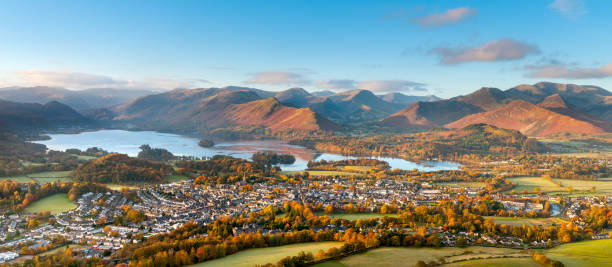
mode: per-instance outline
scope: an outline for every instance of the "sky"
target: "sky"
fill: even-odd
[[[413,95],[435,95],[449,97],[466,94],[482,87],[510,88],[520,84],[532,84],[541,81],[596,85],[611,90],[612,86],[612,21],[612,1],[601,0],[429,1],[379,1],[339,0],[269,1],[265,0],[231,1],[160,1],[150,0],[58,1],[4,0],[0,6],[0,86],[58,86],[76,90],[105,87],[132,89],[164,89],[205,87],[244,86],[278,91],[293,87],[302,87],[309,91],[367,89],[379,93],[395,91]]]

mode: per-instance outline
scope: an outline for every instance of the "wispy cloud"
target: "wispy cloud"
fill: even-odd
[[[472,8],[466,7],[459,7],[461,8],[450,9],[442,13],[436,13],[416,18],[411,21],[418,24],[422,27],[438,27],[450,24],[455,24],[459,22],[476,14],[477,10]]]
[[[282,85],[304,85],[309,84],[312,82],[301,74],[296,72],[284,71],[263,71],[265,72],[260,72],[248,74],[251,78],[243,82],[253,84],[259,84]]]
[[[394,92],[417,91],[427,91],[426,87],[425,89],[426,84],[407,80],[370,80],[368,81],[363,81],[359,82],[358,87],[360,89],[364,89],[369,90],[375,92]]]
[[[549,78],[572,79],[578,79],[601,78],[612,77],[612,63],[599,67],[592,68],[574,67],[568,66],[565,64],[559,63],[554,64],[532,65],[525,67],[528,71],[527,76],[534,78]]]
[[[575,19],[582,15],[586,14],[587,12],[584,2],[581,0],[554,0],[548,7],[560,13],[564,16],[573,19]]]
[[[316,87],[321,89],[325,89],[350,90],[355,89],[356,87],[357,82],[355,80],[347,79],[333,79],[329,80],[319,80],[315,82]]]
[[[91,88],[106,88],[129,89],[164,89],[187,88],[199,86],[208,82],[207,80],[194,78],[183,79],[161,78],[158,77],[140,80],[129,80],[119,79],[104,75],[66,71],[32,70],[20,70],[12,73],[10,79],[5,80],[6,86],[43,86],[62,87],[77,90]]]
[[[422,91],[426,91],[426,84],[407,80],[369,80],[359,81],[348,79],[334,79],[330,80],[320,80],[316,82],[316,87],[322,89],[343,90],[366,89],[377,93],[392,92]]]
[[[451,65],[467,62],[483,62],[498,61],[515,60],[524,58],[530,54],[539,54],[540,50],[537,46],[509,39],[502,39],[499,40],[488,42],[479,46],[473,47],[452,48],[447,46],[443,46],[432,49],[431,52],[440,56],[440,64]]]

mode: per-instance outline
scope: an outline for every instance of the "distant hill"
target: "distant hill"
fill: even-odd
[[[383,119],[378,123],[388,126],[426,129],[446,125],[469,115],[498,109],[503,107],[515,100],[523,100],[532,104],[542,103],[541,107],[559,115],[563,115],[579,121],[585,122],[602,130],[608,131],[612,117],[612,93],[599,87],[591,86],[582,86],[569,84],[539,83],[534,85],[522,85],[503,91],[499,89],[485,87],[464,96],[460,96],[446,100],[440,100],[432,102],[420,102],[413,104],[402,110]],[[474,115],[467,120],[462,121],[461,125],[477,122],[485,122],[494,124],[494,120],[477,120]],[[559,100],[552,101],[556,97],[561,97],[562,101],[567,106],[554,108],[550,106],[555,101],[559,104]],[[549,130],[540,129],[541,133],[549,132]],[[593,128],[587,131],[598,131]],[[534,118],[540,116],[533,113]]]
[[[16,102],[29,103],[35,103],[44,104],[53,101],[57,101],[71,107],[76,110],[84,110],[113,107],[117,105],[126,103],[136,98],[152,94],[153,92],[146,90],[135,90],[107,88],[95,88],[77,91],[68,90],[64,88],[39,86],[40,87],[14,87],[0,88],[0,99]]]
[[[608,121],[612,121],[612,93],[600,87],[586,85],[564,84],[545,82],[541,82],[534,85],[520,85],[506,90],[504,94],[513,99],[519,99],[534,103],[538,103],[542,101],[547,97],[556,94],[562,96],[566,101],[577,109],[596,117]]]
[[[443,100],[432,102],[417,102],[398,112],[385,118],[379,122],[381,125],[397,127],[420,129],[426,129],[440,127],[447,123],[457,120],[465,116],[482,111],[482,109],[476,106],[459,101],[455,99]]]
[[[91,124],[93,122],[86,118],[71,108],[56,101],[49,102],[43,105],[35,103],[22,103],[0,100],[0,128],[12,131],[18,131],[37,130],[62,127],[67,127]]]
[[[544,136],[562,132],[574,132],[594,134],[607,132],[606,130],[588,121],[581,120],[565,115],[547,109],[522,100],[516,100],[500,108],[480,113],[473,114],[446,125],[451,128],[460,128],[471,124],[480,123],[484,123],[507,129],[513,129],[518,130],[524,134],[534,136]]]
[[[434,95],[423,96],[419,96],[407,95],[397,92],[392,92],[382,95],[376,95],[383,100],[391,103],[407,105],[418,102],[430,102],[440,100],[442,99]]]
[[[234,126],[258,126],[267,127],[275,131],[288,129],[309,130],[333,130],[338,128],[339,126],[307,108],[295,108],[284,105],[274,98],[262,99],[257,92],[250,90],[230,90],[219,88],[211,88],[207,89],[194,89],[174,90],[170,92],[144,97],[122,106],[113,111],[117,115],[113,120],[128,122],[148,128],[156,129],[191,130],[206,130]]]

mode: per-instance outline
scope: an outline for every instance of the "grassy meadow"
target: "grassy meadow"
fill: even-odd
[[[527,251],[522,250],[499,248],[477,247],[458,248],[454,247],[430,248],[412,248],[390,247],[383,247],[368,251],[364,253],[351,256],[337,260],[333,260],[314,265],[315,267],[360,266],[376,267],[381,266],[408,267],[412,267],[419,261],[423,261],[427,263],[434,261],[439,263],[442,259],[445,262],[461,262],[481,258],[512,257],[528,257]],[[510,261],[515,259],[506,258],[502,260]]]
[[[521,194],[525,190],[530,194],[534,193],[537,187],[542,193],[555,194],[569,194],[568,187],[572,186],[573,190],[572,195],[595,195],[612,194],[612,179],[608,178],[595,181],[583,180],[557,179],[552,180],[558,183],[561,183],[561,186],[544,178],[538,177],[517,177],[507,179],[514,184],[518,184],[514,189],[517,194]],[[592,187],[595,187],[595,191],[591,192]]]
[[[68,195],[64,193],[58,193],[38,200],[29,205],[25,208],[25,212],[34,213],[45,211],[49,211],[52,215],[56,214],[76,208],[76,206],[73,202],[68,199]]]
[[[503,224],[516,226],[527,225],[529,226],[534,225],[539,225],[548,226],[554,224],[558,224],[566,222],[565,220],[557,218],[516,218],[510,217],[488,216],[482,216],[486,219],[491,218],[497,224]]]
[[[397,217],[400,215],[396,214],[389,214],[367,213],[335,213],[327,214],[322,212],[318,212],[315,214],[319,216],[323,216],[325,215],[330,217],[344,219],[354,221],[352,220],[364,219],[379,218],[387,216],[390,217]]]
[[[440,183],[434,183],[437,185],[445,187],[458,188],[481,188],[485,187],[485,182],[444,182]]]
[[[191,265],[193,267],[220,267],[224,266],[245,267],[251,267],[255,265],[262,265],[268,263],[275,264],[284,257],[297,255],[300,251],[310,252],[314,255],[320,250],[327,251],[329,248],[342,246],[343,242],[314,242],[310,243],[303,243],[274,247],[250,249],[231,255],[222,258]]]
[[[543,251],[546,256],[552,259],[561,261],[567,266],[583,267],[592,266],[612,266],[612,240],[608,239],[604,239],[602,240],[592,240],[565,244]]]

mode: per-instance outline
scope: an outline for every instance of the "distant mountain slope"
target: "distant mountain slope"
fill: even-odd
[[[52,128],[85,125],[92,122],[71,108],[65,105],[55,101],[50,102],[43,105],[31,103],[20,103],[0,100],[0,128],[12,131],[37,130]]]
[[[542,101],[547,97],[555,94],[559,94],[570,104],[577,109],[604,120],[612,121],[612,93],[600,87],[586,85],[564,84],[545,82],[541,82],[534,85],[520,85],[509,89],[505,91],[506,95],[513,99],[521,99],[533,103],[538,103]]]
[[[591,123],[609,132],[612,131],[612,122],[602,120],[574,108],[572,105],[568,104],[562,96],[558,94],[554,94],[545,98],[543,101],[538,104],[538,106],[555,112],[561,114],[571,117],[575,119]]]
[[[294,107],[307,107],[313,110],[319,114],[337,123],[359,123],[376,120],[380,119],[401,109],[405,105],[388,102],[381,99],[368,90],[353,90],[329,94],[329,92],[321,94],[322,96],[316,96],[309,93],[301,88],[293,88],[277,93],[275,96],[282,104]]]
[[[257,92],[250,90],[230,90],[218,88],[210,88],[208,89],[174,90],[170,92],[144,97],[115,109],[114,113],[119,114],[113,120],[133,123],[147,128],[160,129],[170,129],[179,130],[183,129],[206,130],[234,126],[263,126],[268,127],[274,131],[289,129],[308,130],[333,130],[340,127],[307,108],[294,108],[283,105],[275,98],[262,99]]]
[[[96,88],[77,91],[68,90],[64,88],[39,86],[40,87],[9,87],[0,89],[0,98],[9,101],[27,103],[35,103],[44,104],[53,101],[57,101],[69,106],[77,110],[95,109],[99,108],[112,107],[117,105],[126,103],[137,98],[154,93],[146,90],[135,90],[104,88]]]
[[[496,88],[484,87],[470,94],[463,96],[461,96],[454,98],[458,101],[466,103],[480,108],[483,110],[491,110],[502,106],[512,101],[511,99],[505,95],[503,91]]]
[[[397,92],[392,92],[382,95],[376,95],[383,100],[391,103],[409,105],[420,101],[423,102],[430,102],[440,100],[442,99],[434,95],[423,96],[419,96],[407,95]]]
[[[538,106],[523,100],[516,100],[500,108],[480,113],[469,115],[452,123],[446,124],[447,127],[454,128],[460,128],[471,124],[484,123],[507,129],[513,129],[518,130],[524,134],[534,136],[544,136],[562,132],[599,133],[603,133],[607,131],[589,122],[576,119]]]
[[[224,115],[227,120],[237,124],[256,125],[262,125],[267,126],[273,130],[293,129],[308,130],[335,130],[340,129],[338,125],[324,118],[308,108],[295,108],[282,105],[276,98],[269,98],[268,99],[258,100],[246,103],[231,106]]]
[[[483,111],[480,108],[454,99],[449,100],[443,100],[432,102],[417,102],[402,110],[380,121],[379,123],[386,126],[421,129],[440,127],[445,124],[457,120],[467,115]]]
[[[546,107],[554,112],[587,122],[603,129],[608,129],[612,120],[612,93],[604,89],[593,86],[581,86],[569,84],[543,83],[532,85],[522,85],[503,91],[496,88],[485,87],[467,95],[455,97],[448,100],[440,100],[428,103],[422,102],[416,103],[380,121],[383,125],[399,127],[424,128],[438,127],[452,122],[468,115],[500,108],[515,100],[523,100],[535,104],[542,102],[548,97],[556,95],[563,98],[563,102],[570,105],[563,110]]]

